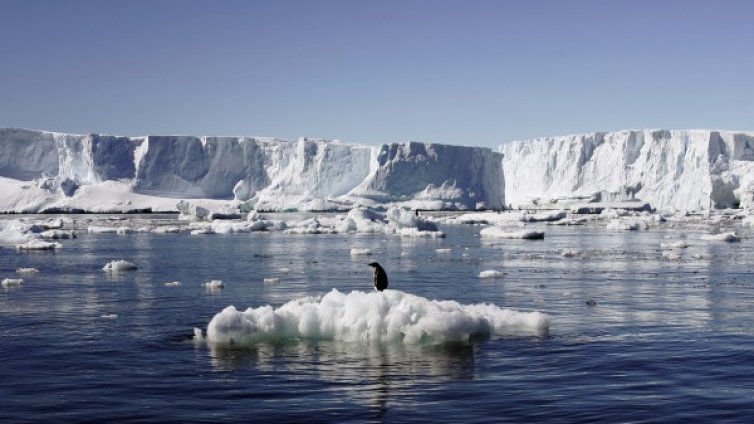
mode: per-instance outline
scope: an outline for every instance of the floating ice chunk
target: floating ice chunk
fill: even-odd
[[[91,234],[114,234],[118,232],[118,228],[114,227],[98,226],[89,226],[87,231]]]
[[[395,230],[395,233],[404,237],[416,237],[439,238],[445,238],[445,233],[438,231],[432,231],[420,230],[417,228],[400,228]]]
[[[510,231],[500,227],[494,226],[493,226],[482,229],[479,236],[486,237],[508,239],[524,239],[529,240],[544,239],[545,233],[541,231],[530,230]]]
[[[436,253],[444,254],[448,254],[452,252],[452,249],[450,248],[439,248],[435,249]]]
[[[352,248],[350,251],[351,256],[367,256],[372,255],[372,251],[368,248]]]
[[[224,282],[220,280],[212,280],[210,281],[202,284],[202,286],[210,290],[216,290],[224,288]]]
[[[208,209],[191,203],[183,200],[176,204],[176,208],[180,213],[179,219],[190,220],[202,220],[208,217],[210,213]]]
[[[59,218],[56,219],[50,218],[43,224],[42,224],[47,230],[59,229],[63,228],[64,224],[63,220]]]
[[[21,274],[25,274],[32,275],[38,273],[39,273],[39,269],[30,267],[26,268],[20,268],[16,269],[16,273]]]
[[[565,249],[559,254],[563,257],[566,258],[573,258],[578,256],[582,253],[578,250],[576,249]]]
[[[265,283],[278,283],[280,282],[280,278],[274,277],[266,277],[268,278],[264,278],[263,281]]]
[[[527,222],[551,222],[560,220],[567,217],[567,213],[565,210],[560,210],[556,211],[545,211],[534,214],[524,214],[521,218],[522,221]]]
[[[72,231],[68,230],[51,229],[40,233],[40,236],[45,239],[55,240],[62,239],[71,239],[76,238],[76,234]]]
[[[203,332],[202,329],[198,328],[199,327],[194,327],[193,330],[194,337],[193,338],[194,341],[200,342],[204,340]]]
[[[680,260],[682,259],[682,255],[677,251],[673,250],[667,250],[662,252],[661,256],[665,259],[672,260]]]
[[[634,231],[648,228],[648,224],[645,222],[637,220],[629,220],[613,219],[607,226],[606,228],[612,230],[619,230]]]
[[[182,231],[180,227],[174,226],[166,226],[162,227],[158,227],[151,230],[151,233],[160,234],[170,234],[179,233]]]
[[[684,249],[688,247],[687,243],[683,241],[678,241],[674,242],[662,243],[660,245],[661,249]]]
[[[495,270],[487,270],[480,272],[479,277],[481,279],[492,279],[496,278],[501,277],[504,275],[502,272]]]
[[[283,273],[289,273],[291,270],[289,268],[285,267],[281,267],[280,269],[279,267],[279,271]]]
[[[616,209],[608,208],[601,211],[599,215],[599,219],[611,220],[615,220],[621,217],[626,216],[631,213],[624,209]]]
[[[17,249],[22,251],[37,250],[51,250],[63,248],[61,244],[56,242],[47,242],[39,240],[33,240],[24,244],[20,244],[16,246]]]
[[[113,260],[105,265],[102,269],[108,272],[115,272],[132,270],[136,270],[138,267],[134,264],[125,260]]]
[[[501,308],[491,304],[464,305],[454,301],[437,301],[395,290],[387,290],[383,292],[364,292],[356,291],[346,294],[334,289],[322,297],[306,297],[290,301],[276,309],[268,305],[241,311],[230,305],[214,316],[207,327],[207,340],[212,343],[223,343],[246,344],[260,341],[290,338],[335,340],[361,342],[380,342],[401,341],[408,344],[435,344],[454,341],[463,342],[475,336],[522,334],[544,335],[548,332],[550,320],[548,315],[537,312],[520,312]]]
[[[118,318],[118,315],[116,314],[104,314],[99,317],[103,319],[113,320]]]
[[[735,234],[735,232],[725,232],[727,233],[713,234],[706,234],[701,236],[702,240],[712,241],[735,242],[740,241],[740,237]]]
[[[314,218],[295,223],[290,223],[288,229],[284,230],[284,233],[289,234],[307,234],[311,235],[320,234],[332,234],[336,232],[334,228],[322,225],[319,219]]]
[[[175,281],[171,282],[166,282],[165,281],[164,286],[169,287],[179,287],[181,286],[181,282]]]
[[[24,280],[20,278],[4,278],[0,284],[1,286],[5,288],[10,288],[21,287],[21,286],[24,282]]]
[[[212,228],[201,228],[199,229],[191,230],[190,235],[210,235],[215,234],[215,233]]]
[[[218,234],[226,234],[243,233],[247,233],[251,231],[249,224],[242,222],[236,222],[214,221],[211,226],[211,230]]]
[[[547,225],[571,226],[582,225],[586,224],[588,220],[586,217],[579,217],[577,218],[564,218],[560,220],[551,222],[547,222]]]

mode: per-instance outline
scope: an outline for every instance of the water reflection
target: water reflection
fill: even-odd
[[[391,397],[408,394],[416,387],[430,383],[454,380],[473,380],[475,373],[475,359],[478,343],[451,343],[439,345],[407,345],[400,343],[376,343],[368,344],[353,342],[292,340],[272,343],[268,342],[248,346],[208,345],[208,353],[211,366],[217,371],[234,371],[247,368],[260,372],[284,375],[287,380],[315,380],[329,383],[351,400],[371,407],[380,414],[385,414]]]

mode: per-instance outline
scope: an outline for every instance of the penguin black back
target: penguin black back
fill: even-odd
[[[374,268],[374,273],[373,280],[375,289],[380,292],[384,290],[388,287],[388,278],[386,273],[384,269],[380,265],[380,264],[376,262],[372,262],[367,265]]]

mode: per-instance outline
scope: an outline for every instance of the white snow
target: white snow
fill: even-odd
[[[545,233],[541,231],[531,230],[510,231],[504,228],[496,226],[492,226],[484,228],[480,232],[480,236],[485,237],[507,239],[522,239],[531,240],[544,239]]]
[[[500,277],[504,275],[502,272],[495,270],[487,270],[480,272],[480,273],[478,277],[481,279],[492,279]]]
[[[105,265],[102,269],[109,272],[115,272],[133,270],[137,269],[136,265],[128,261],[124,260],[113,260]]]
[[[214,316],[207,327],[207,340],[211,343],[232,343],[236,344],[253,343],[258,341],[291,338],[351,341],[363,343],[401,341],[408,344],[434,344],[452,341],[467,341],[474,336],[517,334],[545,335],[549,330],[550,317],[538,312],[520,312],[502,308],[491,304],[464,305],[454,301],[437,301],[395,290],[387,290],[383,292],[366,292],[354,291],[346,294],[335,289],[321,297],[306,297],[293,300],[277,308],[268,305],[241,311],[230,305]]]

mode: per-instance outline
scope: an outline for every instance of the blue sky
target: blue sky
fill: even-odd
[[[76,1],[0,0],[0,125],[82,133],[93,132],[130,135],[153,134],[316,136],[370,144],[409,140],[495,147],[505,141],[601,130],[644,128],[702,128],[754,130],[754,0],[560,1],[230,1]]]

